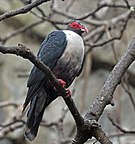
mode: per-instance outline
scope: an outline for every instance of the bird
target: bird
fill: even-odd
[[[75,78],[79,76],[82,70],[84,58],[84,42],[82,36],[83,33],[88,33],[88,29],[79,21],[77,20],[73,20],[68,24],[66,29],[64,30],[57,30],[53,31],[45,38],[41,44],[40,48],[37,55],[37,58],[47,66],[48,66],[60,83],[64,88],[67,88],[71,85]],[[26,127],[24,135],[29,141],[33,141],[36,137],[38,132],[39,126],[42,120],[43,115],[46,107],[59,96],[60,96],[58,91],[51,83],[45,74],[39,69],[35,66],[34,65],[30,73],[27,83],[28,91],[23,106],[23,112],[29,104],[29,107],[27,115]],[[67,96],[71,96],[70,91],[67,90]]]

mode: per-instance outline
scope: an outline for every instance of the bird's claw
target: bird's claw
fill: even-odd
[[[66,82],[61,79],[58,79],[59,82],[62,87],[65,87],[66,83]]]
[[[66,84],[66,82],[61,79],[58,79],[59,82],[62,87],[65,88]],[[71,96],[71,93],[69,89],[66,89],[66,96],[63,97],[66,98],[67,98]]]
[[[71,97],[71,93],[69,89],[66,89],[66,96],[63,97],[66,98]]]

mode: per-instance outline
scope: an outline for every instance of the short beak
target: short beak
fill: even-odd
[[[87,28],[83,27],[82,26],[81,31],[88,33],[89,31]]]

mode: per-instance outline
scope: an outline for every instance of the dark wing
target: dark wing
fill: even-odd
[[[46,39],[42,42],[40,49],[37,55],[38,58],[46,65],[51,69],[53,69],[53,68],[61,55],[62,55],[66,47],[67,43],[66,36],[64,32],[62,31],[55,31],[51,33],[50,33]],[[31,71],[27,84],[27,85],[29,88],[27,94],[27,96],[24,103],[24,111],[30,101],[32,100],[44,85],[46,81],[46,77],[44,73],[41,70],[34,66]]]
[[[66,47],[67,43],[66,36],[64,32],[62,31],[55,31],[51,33],[50,33],[46,39],[42,42],[41,47],[37,55],[37,56],[39,59],[40,60],[51,69],[54,67],[58,59],[60,58],[64,51]],[[30,74],[27,85],[29,87],[34,84],[41,81],[45,78],[45,74],[40,70],[34,66]]]

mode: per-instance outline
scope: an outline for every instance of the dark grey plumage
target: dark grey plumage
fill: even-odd
[[[77,34],[77,32],[74,32],[70,30],[60,30],[50,33],[48,36],[42,43],[39,51],[37,55],[37,56],[43,63],[49,67],[58,79],[62,79],[66,82],[66,86],[64,87],[69,87],[75,78],[79,75],[82,68],[82,66],[84,55],[84,46],[83,41],[80,35]],[[24,103],[24,111],[27,106],[30,102],[30,107],[27,115],[27,119],[25,135],[30,141],[34,140],[37,134],[38,130],[38,128],[42,119],[45,108],[54,100],[59,96],[57,90],[52,86],[50,81],[48,80],[46,75],[40,70],[34,66],[31,71],[28,81],[27,86],[29,87],[26,99]],[[80,29],[78,32],[80,33]]]
[[[48,89],[46,84],[47,82],[49,86],[49,83],[46,77],[43,72],[34,66],[31,72],[28,80],[27,85],[29,87],[26,99],[24,103],[24,109],[26,108],[30,101],[31,101],[29,112],[28,111],[27,117],[28,117],[26,125],[27,126],[26,130],[25,135],[28,139],[32,141],[35,137],[37,134],[38,128],[40,123],[42,119],[43,114],[46,106],[51,102],[57,97],[57,93],[51,85]],[[51,69],[53,69],[53,68],[64,51],[65,48],[67,43],[66,39],[66,35],[61,31],[55,31],[51,33],[50,33],[46,39],[42,42],[41,47],[37,55],[38,58]]]

